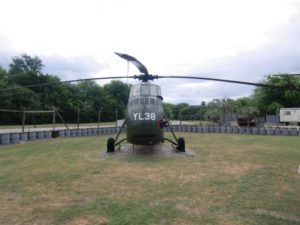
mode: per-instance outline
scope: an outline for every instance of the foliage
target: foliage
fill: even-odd
[[[280,74],[280,76],[270,76],[272,75],[267,76],[263,82],[264,84],[281,86],[283,88],[277,89],[273,88],[259,87],[256,88],[254,93],[253,98],[256,102],[258,108],[262,114],[271,113],[275,114],[280,107],[300,107],[300,90],[291,90],[291,88],[296,88],[300,89],[300,76],[291,76],[284,74]]]
[[[41,59],[40,60],[37,56],[33,57],[30,56],[26,54],[24,54],[20,56],[22,57],[16,57],[12,58],[12,63],[9,64],[9,72],[10,74],[27,73],[41,73],[43,65]]]
[[[104,89],[106,93],[107,93],[113,98],[120,104],[124,107],[127,105],[129,96],[130,87],[126,84],[120,81],[113,80],[111,83],[104,85]]]
[[[183,109],[184,109],[189,106],[187,103],[182,103],[174,105],[173,104],[172,110],[173,118],[176,119],[181,119],[182,117],[182,113]]]
[[[207,104],[207,110],[205,116],[206,119],[207,117],[207,120],[211,120],[215,122],[217,122],[219,119],[221,115],[222,104],[221,100],[217,99],[215,99],[213,100]]]
[[[66,122],[76,122],[77,118],[78,110],[80,110],[80,122],[94,122],[98,120],[99,111],[101,108],[101,121],[113,121],[116,117],[116,109],[118,114],[118,118],[124,118],[126,105],[128,100],[129,90],[129,86],[119,81],[114,81],[102,87],[98,85],[95,81],[84,81],[76,84],[70,84],[66,83],[30,88],[24,88],[0,93],[0,108],[5,109],[19,109],[26,108],[27,110],[46,109],[51,109],[55,107],[59,110]],[[42,69],[43,65],[41,60],[37,57],[31,57],[25,54],[20,57],[14,57],[10,65],[8,72],[0,67],[0,88],[4,88],[31,85],[45,83],[56,83],[61,81],[57,76],[42,73]],[[21,115],[4,113],[1,113],[0,124],[20,124],[20,120]],[[52,118],[48,115],[38,115],[38,123],[50,123]]]
[[[163,103],[163,107],[165,115],[168,119],[173,118],[173,116],[172,109],[173,105],[169,103]]]

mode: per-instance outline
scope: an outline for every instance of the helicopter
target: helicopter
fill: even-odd
[[[119,145],[125,140],[134,145],[155,145],[166,140],[172,143],[178,151],[185,152],[185,139],[182,137],[177,138],[172,129],[169,122],[164,113],[160,86],[151,83],[149,82],[158,77],[149,74],[145,66],[135,58],[129,55],[120,53],[115,53],[120,57],[134,64],[142,74],[138,78],[142,83],[131,86],[127,108],[127,117],[117,135],[116,139],[110,137],[107,141],[107,152],[110,153],[115,151],[115,146]],[[164,127],[169,127],[169,128],[173,135],[174,141],[164,137]],[[119,136],[125,126],[127,127],[126,138],[118,141]]]

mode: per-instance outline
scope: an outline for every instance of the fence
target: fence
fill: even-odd
[[[101,127],[99,128],[70,129],[61,130],[57,131],[40,131],[17,133],[4,133],[0,134],[0,145],[14,144],[23,142],[32,141],[48,140],[56,137],[60,138],[79,137],[91,136],[104,135],[115,134],[119,131],[120,127]],[[265,135],[275,135],[296,136],[300,136],[300,128],[278,127],[249,127],[227,126],[211,126],[189,125],[173,125],[172,128],[174,132],[180,132],[203,133],[225,133],[242,134]],[[168,132],[170,132],[170,128],[164,129]],[[124,131],[127,129],[125,127]]]
[[[277,115],[266,115],[266,123],[269,124],[279,124],[280,120],[279,116]]]

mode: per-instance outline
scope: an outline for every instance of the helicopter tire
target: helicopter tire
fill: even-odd
[[[179,150],[181,152],[185,152],[185,139],[181,137],[179,137],[178,140],[177,150]]]
[[[111,153],[115,151],[115,144],[114,146],[115,141],[114,138],[109,138],[107,142],[107,153]]]

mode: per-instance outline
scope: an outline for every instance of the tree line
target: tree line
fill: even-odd
[[[73,123],[77,121],[78,110],[80,110],[80,122],[94,122],[98,120],[98,114],[101,109],[101,121],[114,121],[116,117],[114,112],[118,111],[118,118],[124,118],[125,114],[125,107],[127,103],[130,87],[124,83],[117,80],[103,86],[98,85],[95,81],[83,81],[75,84],[67,83],[60,83],[52,85],[28,88],[21,88],[8,91],[0,91],[0,109],[36,110],[57,108],[64,119],[68,123]],[[8,71],[0,67],[0,89],[45,83],[61,82],[60,78],[54,75],[41,73],[43,66],[41,59],[24,54],[19,57],[14,57],[9,65]],[[21,116],[17,113],[0,113],[0,124],[20,124]],[[38,123],[51,123],[52,120],[51,115],[32,115]]]
[[[267,75],[260,83],[274,86],[278,86],[281,88],[262,87],[260,86],[255,88],[253,93],[249,96],[236,99],[222,98],[214,99],[208,103],[202,102],[198,105],[189,105],[185,103],[174,105],[166,103],[164,106],[165,110],[169,118],[181,120],[203,120],[217,122],[222,122],[222,118],[226,115],[234,114],[241,118],[246,118],[263,117],[269,114],[278,114],[279,108],[300,108],[300,76],[292,76],[288,74],[277,74],[275,75]]]
[[[101,121],[114,121],[116,117],[116,109],[118,118],[124,118],[126,114],[126,107],[129,95],[130,86],[120,81],[112,81],[108,84],[101,86],[94,81],[84,81],[76,83],[59,83],[61,81],[58,76],[50,74],[44,74],[42,70],[44,66],[40,58],[24,54],[20,56],[13,57],[11,62],[7,70],[0,66],[0,89],[10,88],[45,83],[58,83],[53,85],[14,89],[10,91],[0,91],[0,109],[17,109],[36,110],[57,108],[64,119],[68,123],[73,123],[77,121],[78,111],[80,109],[80,122],[97,122],[99,113],[101,109]],[[218,122],[222,119],[222,115],[235,113],[242,117],[255,116],[262,116],[266,114],[276,114],[277,110],[282,107],[300,107],[300,91],[292,89],[300,88],[300,77],[283,74],[269,75],[260,83],[282,86],[281,89],[261,87],[256,87],[252,96],[235,99],[225,98],[215,99],[209,102],[199,102],[199,105],[190,105],[187,103],[174,104],[164,103],[165,113],[169,119],[186,120],[207,120]],[[0,112],[0,124],[21,124],[21,116],[17,113],[8,113]],[[51,123],[51,116],[39,115],[33,115],[33,118],[39,123]]]

